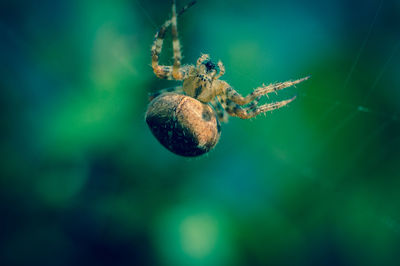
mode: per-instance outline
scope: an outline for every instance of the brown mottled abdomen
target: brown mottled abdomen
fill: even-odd
[[[163,145],[171,151],[179,155],[191,157],[200,155],[205,153],[212,149],[218,142],[220,135],[220,125],[212,108],[191,97],[174,93],[164,93],[151,101],[148,107],[145,118],[148,125],[153,134],[159,141]]]

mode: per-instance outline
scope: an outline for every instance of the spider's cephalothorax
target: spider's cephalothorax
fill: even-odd
[[[221,69],[223,69],[223,65],[219,61],[218,65],[214,64],[210,59],[209,61],[208,55],[203,55],[198,61],[196,67],[191,68],[188,76],[183,83],[183,90],[185,94],[198,100],[204,103],[208,103],[214,99],[216,95],[214,81],[218,79],[221,73]]]
[[[221,61],[216,64],[212,62],[207,54],[203,54],[197,61],[196,65],[181,65],[181,54],[177,28],[177,18],[196,2],[194,1],[183,8],[177,14],[175,1],[173,0],[172,11],[172,17],[163,24],[156,34],[151,50],[153,71],[158,78],[183,81],[182,86],[162,90],[152,94],[151,99],[146,115],[146,120],[152,132],[163,145],[174,153],[185,156],[196,156],[207,152],[215,146],[220,136],[220,127],[219,122],[227,122],[228,115],[248,119],[269,111],[283,107],[296,98],[260,105],[258,103],[260,97],[299,83],[309,78],[307,77],[293,81],[280,82],[268,85],[263,85],[255,89],[248,95],[244,97],[239,94],[225,81],[218,79],[225,74],[225,68]],[[161,52],[166,30],[171,25],[172,33],[174,62],[172,66],[159,65],[159,56]]]

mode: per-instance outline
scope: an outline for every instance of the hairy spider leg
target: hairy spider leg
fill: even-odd
[[[248,106],[249,108],[253,108],[257,107],[258,104],[262,96],[258,96],[260,97],[257,97],[254,101],[250,102]]]
[[[228,117],[227,113],[221,104],[218,99],[218,97],[216,97],[209,102],[210,104],[214,109],[217,115],[219,121],[222,122],[226,122],[228,121]]]
[[[181,80],[183,78],[182,74],[179,70],[181,65],[181,60],[182,58],[180,41],[178,35],[177,25],[176,6],[176,2],[177,1],[173,0],[172,11],[172,20],[171,18],[172,24],[171,29],[172,34],[173,54],[174,61],[172,73],[173,78],[177,80]]]
[[[152,67],[154,72],[156,76],[163,79],[168,78],[166,79],[171,79],[171,76],[172,70],[170,66],[167,66],[159,65],[159,55],[161,54],[163,42],[165,36],[166,28],[170,25],[171,21],[167,20],[156,33],[153,44],[151,49],[152,59]]]
[[[296,98],[296,96],[292,98],[287,100],[266,104],[259,106],[252,104],[251,105],[247,107],[243,107],[236,103],[228,99],[221,101],[221,103],[224,108],[228,113],[228,114],[232,116],[236,116],[242,119],[249,119],[254,117],[262,113],[263,113],[277,109],[278,109],[285,106],[291,102]],[[225,94],[220,96],[224,98],[226,98]]]
[[[174,92],[179,94],[183,94],[183,87],[181,86],[175,86],[177,87],[173,87],[160,90],[155,92],[149,93],[149,101],[151,101],[158,96],[164,93],[170,92]]]
[[[292,86],[308,79],[310,76],[304,78],[293,81],[289,81],[276,83],[268,85],[264,85],[255,89],[252,93],[244,97],[232,88],[227,82],[223,81],[219,84],[218,94],[225,94],[227,99],[239,105],[243,105],[248,104],[260,97],[267,94],[272,92],[276,92],[285,88]]]
[[[154,72],[157,77],[164,79],[169,79],[169,80],[173,79],[173,67],[171,66],[159,65],[159,55],[161,54],[163,43],[165,37],[166,29],[173,23],[172,20],[174,19],[167,19],[164,23],[156,33],[154,39],[153,44],[151,49],[152,61],[152,67]],[[175,19],[184,13],[188,9],[197,1],[193,1],[187,5],[180,10],[177,15],[175,11]],[[179,69],[178,72],[179,80],[183,79],[187,73],[187,69]],[[175,8],[175,3],[173,3],[173,11]],[[175,53],[175,48],[174,51]]]

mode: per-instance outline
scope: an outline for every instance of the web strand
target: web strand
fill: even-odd
[[[365,48],[367,43],[368,42],[373,29],[377,20],[378,15],[383,3],[383,0],[381,0],[377,9],[366,36],[360,48],[352,65],[348,75],[345,81],[344,85],[344,89],[346,89],[350,81],[354,71]]]
[[[365,105],[372,92],[377,88],[377,85],[381,79],[383,75],[386,71],[389,64],[397,52],[400,45],[400,41],[398,41],[391,53],[389,57],[383,66],[380,72],[376,78],[373,84],[369,90],[366,94],[364,98],[363,103]]]
[[[395,122],[400,122],[399,116],[395,113],[388,113],[373,109],[370,108],[364,105],[356,105],[331,99],[327,99],[326,97],[310,95],[306,93],[302,93],[301,96],[309,99],[316,102],[324,103],[328,104],[332,104],[332,108],[331,106],[321,117],[318,121],[321,121],[337,108],[341,108],[350,109],[354,111],[364,113],[371,114],[394,121]]]
[[[137,0],[135,1],[142,11],[152,25],[154,29],[157,29],[158,27],[154,20],[153,18],[152,20],[152,18],[147,11],[143,6],[139,0]]]

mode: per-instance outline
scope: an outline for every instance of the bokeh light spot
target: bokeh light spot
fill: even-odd
[[[170,209],[160,218],[155,232],[155,236],[160,253],[166,265],[229,265],[233,260],[235,253],[232,246],[230,224],[224,214],[220,211],[213,207],[209,206],[194,204],[186,205]]]
[[[180,227],[181,241],[182,247],[185,253],[195,258],[200,258],[205,257],[211,253],[215,247],[216,242],[218,235],[218,228],[217,221],[212,217],[205,213],[203,214],[199,214],[185,218],[182,222]]]

